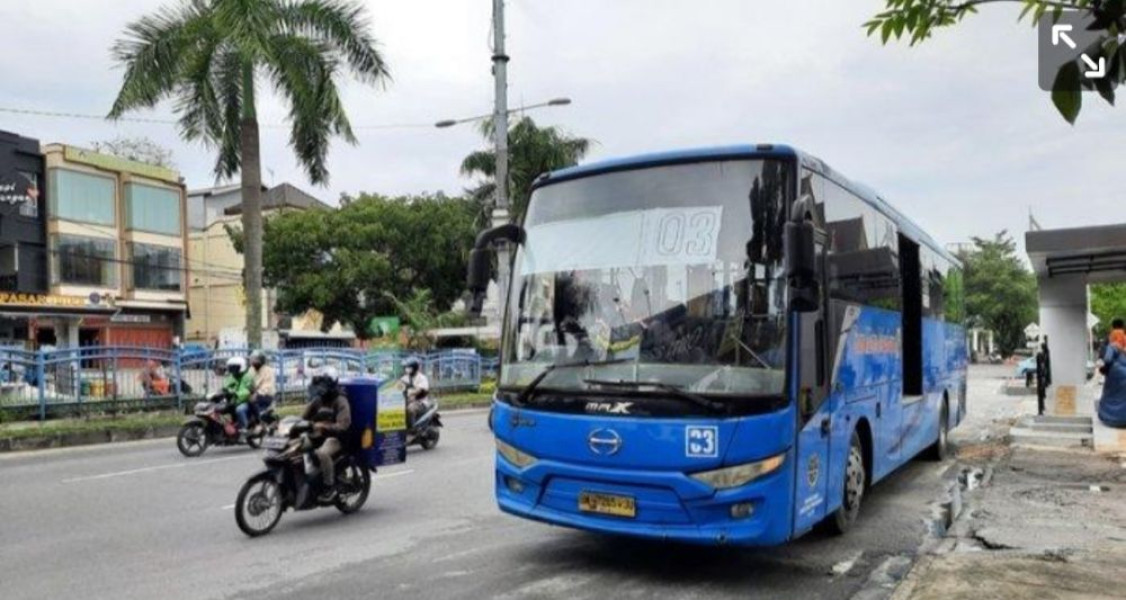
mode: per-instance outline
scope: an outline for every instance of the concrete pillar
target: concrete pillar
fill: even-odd
[[[1039,282],[1039,307],[1041,335],[1047,336],[1051,359],[1051,371],[1052,385],[1049,389],[1046,401],[1046,412],[1052,416],[1092,415],[1094,398],[1086,387],[1087,333],[1087,283],[1084,275],[1070,276],[1040,277]]]

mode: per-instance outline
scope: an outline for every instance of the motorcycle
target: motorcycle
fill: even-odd
[[[251,430],[240,440],[240,430],[231,413],[233,409],[225,392],[218,392],[208,396],[207,400],[197,403],[194,408],[193,415],[185,420],[177,435],[177,448],[185,457],[196,457],[202,455],[207,448],[212,445],[225,446],[239,445],[244,443],[254,449],[258,449],[269,430],[273,427],[277,420],[272,404],[264,409],[252,412],[250,422]],[[264,427],[258,428],[259,423]]]
[[[325,490],[317,459],[313,453],[317,441],[312,422],[295,417],[285,417],[277,427],[275,433],[264,440],[266,468],[248,479],[239,491],[235,509],[236,521],[240,530],[250,537],[257,537],[269,533],[278,523],[283,512],[289,509],[302,510],[332,506],[344,514],[354,513],[363,506],[370,492],[371,479],[368,467],[358,455],[346,446],[335,462],[335,498],[326,502],[320,498]],[[323,420],[319,414],[316,420]]]
[[[435,398],[428,396],[418,401],[421,405],[421,414],[414,420],[406,435],[406,446],[418,445],[426,450],[430,450],[437,446],[440,436],[440,429],[443,425],[440,418],[438,402]]]

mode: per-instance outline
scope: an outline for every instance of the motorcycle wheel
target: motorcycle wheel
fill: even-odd
[[[182,454],[187,457],[197,457],[203,454],[209,443],[206,427],[202,422],[190,422],[182,426],[177,436],[177,447]]]
[[[256,450],[261,448],[263,442],[266,435],[266,430],[263,428],[262,432],[256,435],[246,435],[246,442],[249,447]]]
[[[436,447],[439,441],[440,435],[439,429],[432,428],[420,438],[420,445],[425,450],[430,450]]]
[[[269,533],[278,523],[284,508],[280,487],[270,474],[249,479],[241,488],[237,498],[235,509],[236,522],[241,531],[250,537],[257,537]]]
[[[350,462],[338,476],[337,486],[339,495],[335,502],[335,506],[342,514],[351,514],[362,508],[370,492],[371,479],[369,471],[354,462]]]

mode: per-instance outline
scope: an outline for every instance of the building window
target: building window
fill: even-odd
[[[38,204],[39,200],[40,188],[37,173],[21,170],[17,172],[27,183],[26,200],[19,205],[19,215],[31,218],[38,218],[39,214],[39,208]]]
[[[113,178],[89,174],[63,169],[52,169],[50,173],[49,203],[52,217],[66,220],[111,226],[115,226],[115,191],[116,183]]]
[[[54,271],[58,282],[64,284],[97,287],[117,287],[116,240],[67,235],[57,235],[55,246],[55,263],[57,267]]]
[[[815,196],[828,236],[829,244],[827,262],[830,298],[891,310],[900,310],[900,290],[897,228],[893,222],[862,199],[843,187],[812,173],[810,190],[822,189],[822,198]]]
[[[17,246],[14,244],[0,246],[0,290],[10,292],[19,291],[18,280],[18,257]]]
[[[179,190],[131,183],[125,185],[127,227],[130,229],[179,236],[181,235],[181,195]]]
[[[181,252],[179,248],[133,243],[131,247],[133,282],[133,288],[147,290],[180,291],[182,287],[182,277]]]

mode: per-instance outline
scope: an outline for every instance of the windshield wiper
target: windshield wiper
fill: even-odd
[[[675,385],[659,382],[647,381],[607,380],[587,379],[583,382],[589,385],[597,385],[609,387],[620,387],[637,389],[644,387],[651,387],[666,392],[704,408],[713,411],[724,411],[728,408],[722,403],[710,400],[703,396]]]
[[[514,404],[521,406],[525,405],[541,382],[554,370],[579,367],[599,366],[629,362],[633,362],[633,358],[613,358],[615,359],[593,360],[586,360],[563,363],[555,363],[548,366],[523,388],[514,399]]]

